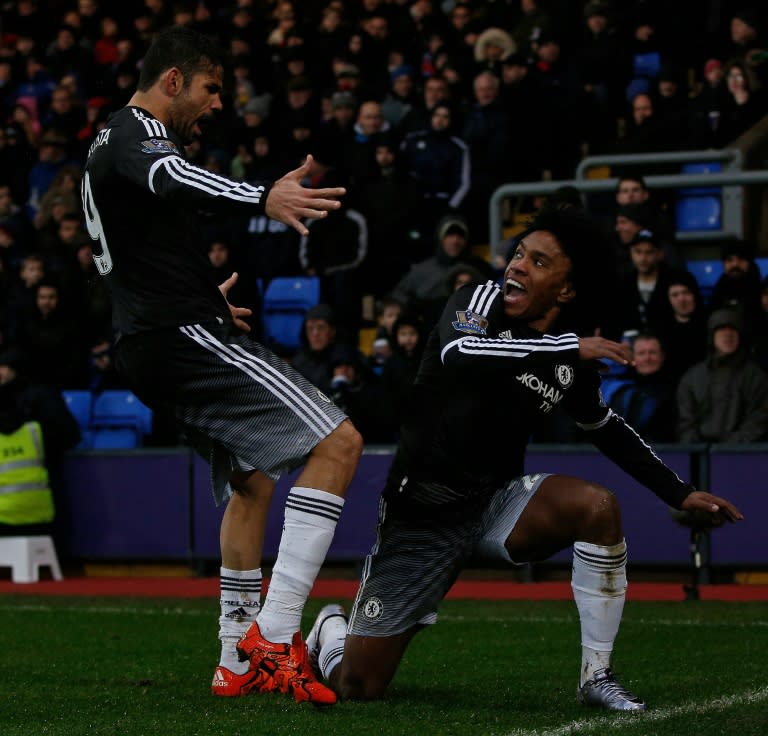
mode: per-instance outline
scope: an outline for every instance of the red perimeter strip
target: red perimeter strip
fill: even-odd
[[[44,581],[36,583],[14,583],[10,581],[0,581],[0,594],[25,594],[36,595],[153,597],[188,598],[219,597],[218,578],[184,578],[93,577],[89,578],[71,578],[60,581]],[[517,583],[504,581],[458,581],[446,596],[450,599],[517,600],[567,600],[572,598],[570,582]],[[701,600],[738,601],[768,601],[768,585],[703,585],[699,587]],[[676,601],[685,599],[683,587],[680,583],[631,583],[628,589],[628,600]],[[312,591],[313,598],[350,600],[354,598],[358,581],[322,579],[317,581]]]

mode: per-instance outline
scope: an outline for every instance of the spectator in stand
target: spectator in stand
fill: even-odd
[[[305,274],[320,277],[322,298],[333,307],[337,315],[343,315],[345,328],[355,331],[360,328],[361,302],[364,286],[361,269],[369,251],[368,226],[365,216],[358,210],[352,207],[348,201],[342,200],[340,207],[321,219],[308,221],[308,234],[302,237],[299,243],[299,259]],[[316,151],[311,167],[310,181],[312,187],[324,187],[335,186],[338,180],[327,156],[321,151]]]
[[[404,416],[410,401],[410,392],[419,369],[427,337],[422,320],[413,312],[403,311],[392,326],[392,354],[384,364],[382,374],[382,380],[393,403],[398,426]]]
[[[541,117],[536,111],[542,108],[542,95],[525,57],[518,53],[512,53],[503,60],[501,67],[500,103],[507,113],[510,125],[510,138],[512,142],[509,152],[507,182],[538,181],[545,166],[545,156],[542,144],[545,135],[541,129]],[[524,145],[515,145],[516,142],[526,141]],[[525,110],[526,114],[520,114],[520,110]]]
[[[1,451],[0,474],[0,536],[6,536],[51,534],[54,515],[54,492],[58,483],[58,471],[62,453],[76,445],[80,439],[80,429],[58,390],[32,381],[25,371],[26,362],[22,353],[15,349],[5,349],[0,354],[0,449],[13,451],[13,458]],[[2,466],[10,460],[17,463],[15,470]]]
[[[631,108],[624,136],[617,141],[615,153],[648,153],[672,150],[676,142],[666,127],[665,123],[656,112],[653,99],[649,93],[640,93],[633,96],[631,103]]]
[[[544,8],[544,4],[538,0],[521,0],[520,5],[522,16],[512,28],[512,36],[515,41],[518,50],[528,58],[534,55],[536,44],[541,37],[552,29],[552,19]]]
[[[618,310],[620,331],[634,330],[641,331],[658,331],[669,321],[672,311],[668,300],[669,268],[665,262],[662,248],[650,231],[641,230],[628,245],[633,270],[620,282]]]
[[[419,228],[422,191],[418,184],[406,169],[395,141],[388,135],[377,137],[375,144],[375,156],[376,168],[370,177],[363,181],[356,194],[360,210],[366,219],[368,234],[368,251],[363,264],[363,278],[374,297],[379,298],[391,290],[413,264],[427,255],[427,244],[431,242],[431,238],[424,238]]]
[[[28,195],[28,175],[32,150],[26,141],[26,138],[17,127],[10,125],[6,128],[0,126],[0,182],[10,187],[11,197],[16,204],[25,202]],[[21,213],[26,218],[27,214]]]
[[[43,195],[47,192],[61,169],[68,165],[78,166],[77,162],[70,158],[68,152],[70,142],[65,135],[54,129],[49,129],[42,135],[38,151],[37,162],[31,167],[28,178],[29,188],[29,198],[27,204],[27,211],[31,219],[35,217],[39,209]]]
[[[704,68],[704,82],[701,89],[691,102],[690,131],[692,148],[696,149],[717,148],[723,148],[729,142],[726,137],[728,133],[724,126],[724,111],[726,107],[729,94],[726,87],[722,62],[718,59],[713,58],[706,61]]]
[[[405,308],[401,301],[390,294],[388,294],[376,303],[376,320],[377,324],[376,333],[376,339],[386,339],[392,345],[394,344],[393,327],[396,320],[403,312]]]
[[[21,315],[16,336],[16,343],[29,358],[28,374],[32,380],[61,389],[83,385],[86,368],[86,353],[83,334],[78,317],[71,315],[61,303],[59,286],[51,281],[42,281],[37,285],[35,306]]]
[[[67,165],[60,168],[56,173],[50,185],[41,198],[38,209],[33,220],[34,225],[39,231],[44,229],[53,217],[54,204],[60,204],[62,199],[66,200],[68,205],[67,212],[77,211],[81,209],[79,196],[81,173],[80,167],[73,165]],[[58,219],[60,220],[62,214],[60,211]]]
[[[653,202],[647,200],[643,202],[620,205],[616,208],[615,228],[618,244],[617,261],[621,271],[625,271],[626,265],[626,250],[622,253],[622,249],[637,238],[641,230],[650,231],[663,251],[666,262],[672,268],[685,269],[685,260],[673,241],[669,230],[670,226],[664,216]]]
[[[14,269],[18,269],[22,258],[33,247],[35,236],[33,228],[21,209],[13,200],[11,187],[6,184],[0,184],[0,227],[3,231],[3,237],[0,243],[0,252],[6,265]]]
[[[332,351],[337,342],[336,318],[333,310],[329,305],[322,303],[308,309],[306,313],[301,336],[302,345],[291,358],[290,361],[294,368],[311,382],[315,386],[326,394],[330,393],[332,372],[331,357]]]
[[[432,110],[431,121],[426,129],[408,134],[400,145],[404,168],[421,190],[421,200],[418,206],[420,239],[427,241],[441,217],[451,212],[460,211],[470,188],[471,157],[467,144],[454,133],[453,111],[447,103],[438,102]]]
[[[539,113],[539,119],[547,143],[546,150],[548,155],[544,162],[545,168],[549,170],[553,179],[571,179],[580,158],[580,144],[584,139],[588,123],[585,113],[585,93],[580,87],[576,67],[563,58],[560,39],[549,32],[538,37],[532,71],[532,75],[539,91],[543,109]],[[579,109],[579,115],[573,116],[574,109]]]
[[[507,180],[508,172],[507,160],[512,143],[509,132],[511,125],[510,116],[499,101],[500,81],[493,73],[484,70],[473,79],[474,100],[465,113],[461,139],[469,146],[471,167],[470,171],[471,189],[464,207],[471,230],[474,243],[485,243],[488,239],[488,202],[494,190]]]
[[[459,263],[467,263],[475,267],[490,279],[494,277],[493,269],[484,259],[472,255],[469,246],[469,227],[465,219],[458,215],[450,214],[441,219],[436,229],[437,248],[434,255],[414,265],[398,283],[393,291],[393,296],[406,305],[407,309],[414,311],[421,316],[426,330],[431,329],[441,314],[446,299],[450,294],[446,280],[451,269]]]
[[[354,197],[354,188],[371,175],[375,170],[375,145],[381,134],[389,131],[391,127],[383,116],[381,105],[378,101],[368,99],[360,105],[356,122],[354,126],[354,137],[345,140],[345,144],[341,158],[341,175],[348,183],[349,195]]]
[[[688,122],[690,115],[690,107],[688,90],[683,71],[671,65],[663,65],[660,70],[656,82],[656,90],[654,108],[657,118],[662,121],[668,145],[675,150],[689,148],[690,144],[688,137]]]
[[[678,386],[677,397],[679,417],[678,428],[678,440],[682,442],[756,442],[768,439],[768,375],[750,358],[743,339],[744,323],[738,309],[727,308],[714,310],[708,321],[709,339],[709,355],[705,360],[695,365],[684,374]]]
[[[362,436],[365,444],[392,444],[396,439],[398,424],[395,404],[382,379],[369,370],[361,353],[353,346],[340,343],[332,348],[330,360],[331,372],[330,397],[333,402],[346,413]]]
[[[676,382],[666,365],[666,354],[659,337],[653,333],[639,333],[632,343],[632,354],[633,364],[627,374],[627,383],[619,387],[611,396],[609,405],[614,412],[618,414],[646,441],[655,443],[664,442],[673,442],[676,438]]]
[[[584,26],[579,40],[573,54],[573,63],[577,69],[585,107],[580,116],[582,121],[584,142],[588,145],[590,154],[594,155],[606,152],[606,145],[616,134],[616,121],[622,109],[623,92],[629,72],[627,55],[610,4],[601,0],[590,0],[584,7]]]
[[[764,8],[758,9],[746,5],[731,14],[728,31],[729,39],[722,52],[722,58],[738,60],[743,63],[748,61],[751,52],[757,49],[765,49],[766,40],[762,33],[765,29],[765,21]],[[761,9],[762,11],[762,25],[761,22]]]
[[[392,128],[398,128],[406,114],[419,102],[414,89],[414,83],[415,71],[413,67],[404,64],[396,67],[390,73],[390,87],[382,103],[382,115]]]
[[[23,257],[18,273],[18,278],[10,283],[8,294],[8,299],[7,303],[10,333],[11,337],[15,338],[17,328],[22,315],[31,310],[36,302],[37,292],[37,286],[45,279],[45,260],[39,253],[31,253]]]
[[[441,102],[451,102],[450,88],[446,80],[439,76],[430,76],[423,83],[421,100],[415,102],[399,123],[398,130],[400,134],[405,135],[411,132],[424,130],[429,127],[431,120],[431,114],[435,106]]]
[[[97,335],[91,341],[89,348],[89,358],[86,388],[93,392],[100,392],[108,390],[126,389],[128,387],[124,379],[115,367],[112,349],[113,344],[111,335]]]
[[[750,64],[733,61],[726,65],[725,76],[727,94],[722,117],[722,137],[729,144],[748,130],[768,113],[768,98],[760,87]]]
[[[356,122],[358,107],[357,101],[352,93],[339,91],[332,94],[330,99],[331,111],[331,117],[321,122],[318,128],[318,138],[331,153],[338,161],[355,135],[354,128]]]
[[[671,317],[658,328],[663,342],[666,347],[666,365],[675,383],[692,365],[706,358],[707,331],[705,310],[702,303],[698,284],[694,276],[687,271],[671,271],[667,284],[667,293],[672,313]]]
[[[517,45],[511,35],[501,28],[489,27],[479,33],[474,45],[474,65],[473,72],[475,76],[483,71],[489,71],[499,78],[501,77],[501,69],[503,61],[509,56],[517,51]]]
[[[474,284],[481,283],[487,279],[487,275],[471,264],[465,263],[459,263],[449,271],[446,278],[446,282],[449,293],[468,284]]]
[[[72,94],[68,88],[60,85],[52,91],[48,113],[42,117],[41,123],[45,129],[54,129],[63,133],[70,142],[76,139],[78,133],[85,124],[86,118],[84,109],[76,104]]]
[[[760,273],[755,261],[755,249],[753,244],[742,240],[730,240],[721,247],[721,260],[723,264],[723,273],[715,284],[710,301],[711,310],[723,307],[737,307],[742,311],[744,332],[743,337],[749,341],[752,334],[758,331],[762,321]]]

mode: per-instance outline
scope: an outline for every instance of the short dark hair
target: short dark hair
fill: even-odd
[[[171,26],[157,34],[143,59],[140,75],[137,87],[139,91],[147,91],[154,85],[164,71],[174,66],[179,68],[184,77],[184,85],[188,84],[194,75],[214,67],[223,67],[225,63],[225,53],[215,40],[190,28],[183,26]]]
[[[617,181],[616,190],[618,193],[621,183],[625,181],[630,181],[634,182],[639,183],[642,189],[646,191],[648,190],[644,177],[642,175],[625,172],[619,174]]]

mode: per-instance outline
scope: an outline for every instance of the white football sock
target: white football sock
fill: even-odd
[[[219,636],[221,643],[221,653],[220,664],[236,674],[241,674],[248,670],[249,661],[239,662],[236,650],[236,644],[259,613],[262,582],[262,569],[244,571],[232,570],[220,567],[220,604],[221,608]]]
[[[318,656],[318,665],[324,678],[328,679],[331,673],[342,660],[347,629],[347,619],[340,616],[332,616],[326,621],[321,630],[320,641],[320,650]]]
[[[304,605],[329,548],[344,502],[343,498],[321,490],[293,487],[286,501],[284,523],[277,557],[263,607],[258,617],[259,628],[264,639],[276,643],[289,643],[294,633],[300,629]]]
[[[580,678],[580,686],[593,677],[596,671],[609,667],[614,641],[618,633],[624,605],[627,584],[626,571],[626,544],[623,540],[616,545],[604,546],[581,542],[574,543],[572,587],[580,618],[581,629],[582,659]]]

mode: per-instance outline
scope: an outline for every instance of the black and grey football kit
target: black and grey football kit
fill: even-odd
[[[545,475],[523,476],[524,454],[531,434],[556,406],[561,406],[587,434],[589,439],[610,459],[672,506],[678,507],[694,488],[682,481],[625,422],[602,403],[598,367],[579,360],[579,343],[576,334],[544,335],[504,315],[503,291],[490,281],[484,285],[463,287],[451,296],[439,322],[430,335],[403,426],[399,445],[381,500],[377,541],[364,566],[362,585],[352,611],[349,630],[354,634],[380,636],[399,634],[417,623],[432,623],[436,618],[437,605],[474,553],[493,554],[510,561],[502,545]]]
[[[257,469],[274,478],[302,463],[307,453],[346,417],[292,368],[236,329],[205,252],[198,240],[199,215],[204,211],[222,217],[244,214],[263,214],[270,184],[233,181],[188,163],[180,137],[142,108],[129,106],[115,113],[91,145],[82,181],[82,199],[88,233],[94,241],[94,259],[112,294],[114,327],[117,333],[116,361],[136,395],[154,410],[172,410],[196,448],[212,461],[215,493],[220,501],[232,469]]]

